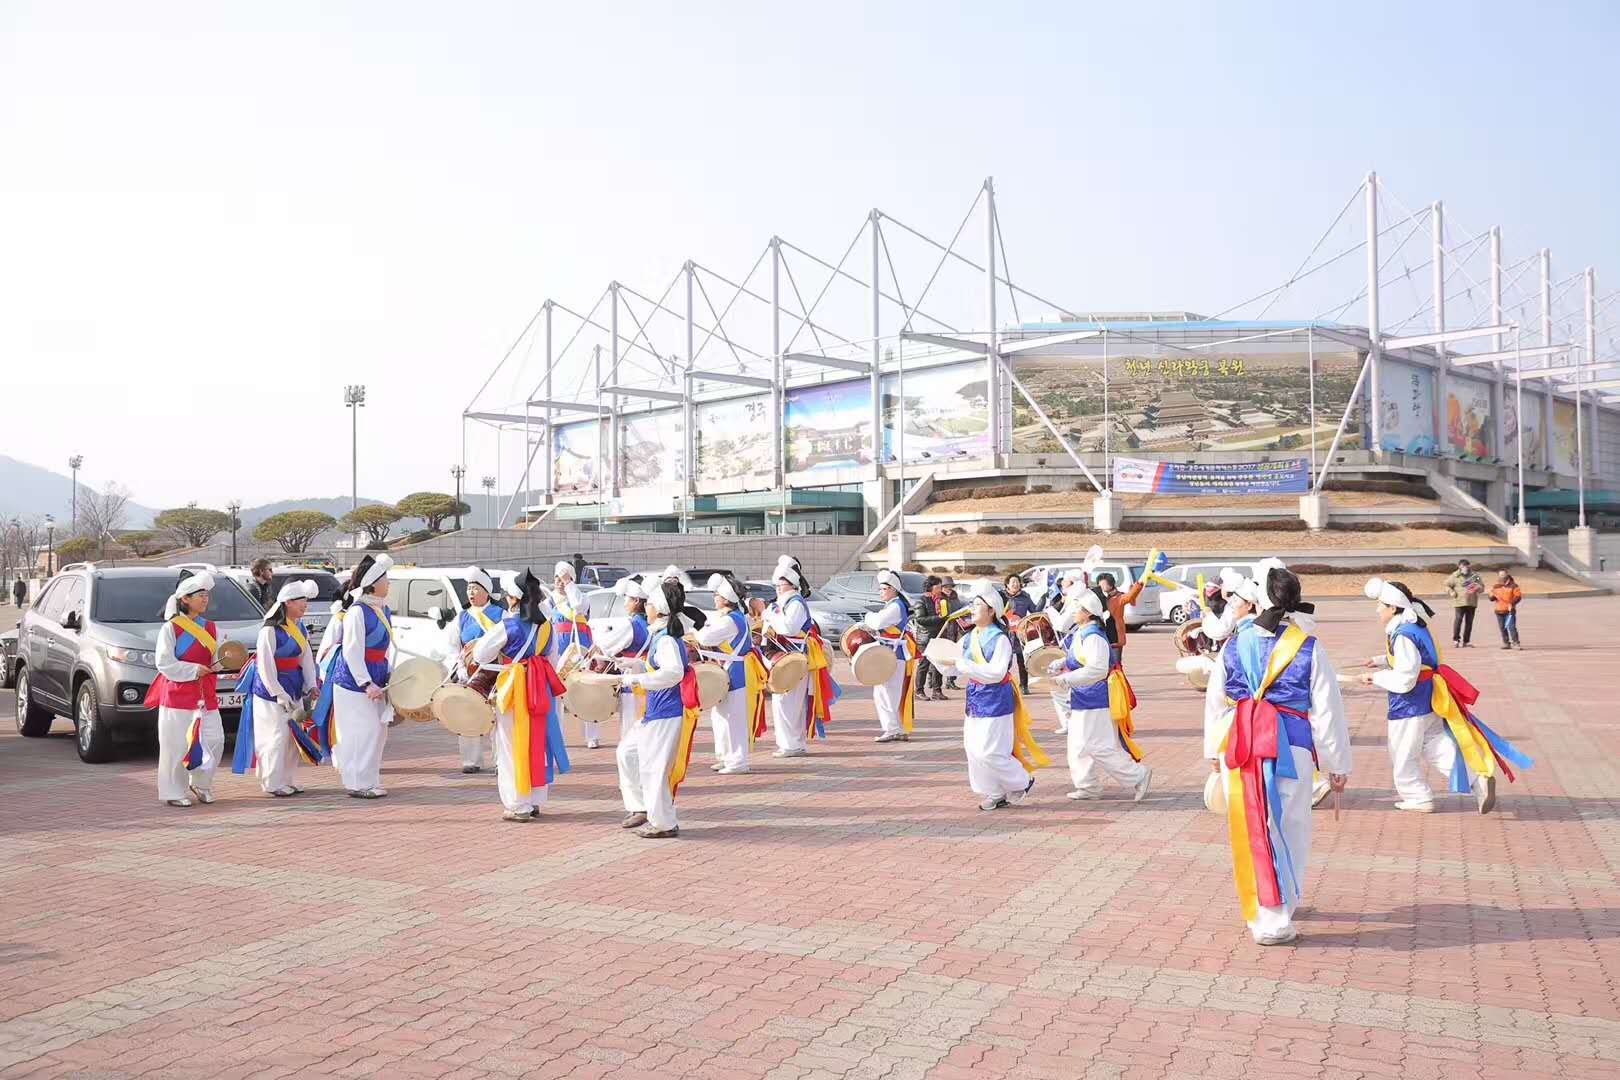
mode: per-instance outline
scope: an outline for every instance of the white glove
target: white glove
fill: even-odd
[[[289,712],[294,711],[296,703],[289,695],[282,694],[277,696],[276,700],[279,706]]]
[[[1066,661],[1062,660],[1054,660],[1047,666],[1047,674],[1053,676],[1063,673],[1066,667]]]

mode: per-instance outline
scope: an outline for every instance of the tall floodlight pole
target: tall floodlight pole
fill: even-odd
[[[1381,357],[1379,319],[1379,270],[1378,247],[1377,182],[1376,172],[1369,172],[1364,185],[1365,195],[1367,239],[1367,311],[1369,346],[1370,401],[1369,405],[1370,419],[1371,450],[1376,452],[1380,449],[1382,429],[1381,408]]]
[[[47,580],[54,575],[54,538],[55,522],[52,515],[48,514],[45,517],[45,525],[47,532]]]
[[[451,467],[450,471],[455,483],[455,527],[458,532],[462,529],[462,517],[460,507],[462,503],[463,480],[467,471],[465,466],[458,464]]]
[[[1579,358],[1575,370],[1576,448],[1576,467],[1578,483],[1578,527],[1586,527],[1585,498],[1586,456],[1585,452],[1583,415],[1584,405],[1582,389],[1583,379],[1583,368],[1596,362],[1595,319],[1595,270],[1589,266],[1584,273],[1585,355]]]
[[[996,233],[993,177],[987,177],[984,183],[986,211],[986,325],[988,332],[988,350],[989,378],[987,384],[991,407],[990,430],[993,461],[1006,452],[1003,410],[1003,389],[1004,379],[1000,370],[999,341],[996,310]]]
[[[351,412],[351,477],[352,483],[351,512],[358,510],[357,451],[357,425],[358,409],[366,404],[366,387],[362,384],[346,385],[344,393],[344,403]],[[355,548],[359,549],[359,533],[355,532],[352,537]]]
[[[498,527],[495,521],[495,507],[494,492],[497,482],[496,477],[489,475],[482,476],[481,484],[486,494],[486,501],[489,507],[490,527],[494,529]]]
[[[73,531],[77,531],[77,473],[83,463],[83,456],[75,454],[69,458],[68,462],[72,475],[72,512],[71,522]]]
[[[242,506],[241,500],[233,500],[227,503],[227,507],[230,517],[231,539],[231,564],[235,565],[238,561],[237,538],[241,523],[239,514]]]

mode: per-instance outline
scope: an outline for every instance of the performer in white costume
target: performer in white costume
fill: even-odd
[[[320,762],[320,748],[312,742],[295,741],[293,719],[299,700],[307,698],[312,706],[316,687],[315,658],[299,621],[319,589],[315,581],[294,579],[284,584],[264,619],[257,638],[253,663],[236,686],[245,696],[238,728],[233,771],[240,774],[254,768],[265,792],[276,797],[288,797],[303,792],[295,782],[301,746],[308,746],[305,754],[312,765]]]
[[[1060,592],[1046,608],[1054,631],[1058,637],[1058,643],[1067,653],[1075,629],[1078,609],[1074,600],[1085,587],[1085,574],[1077,569],[1071,569],[1062,575]],[[1050,694],[1057,720],[1055,734],[1066,734],[1068,730],[1070,691],[1058,686]]]
[[[686,773],[692,739],[699,713],[684,637],[686,629],[678,613],[685,604],[685,594],[678,581],[664,581],[649,591],[648,608],[652,616],[647,671],[624,675],[624,683],[647,694],[640,721],[622,735],[616,753],[620,785],[626,816],[621,824],[644,838],[674,838],[680,832],[675,803],[676,792]]]
[[[467,583],[467,607],[445,626],[454,674],[457,681],[464,683],[471,678],[477,665],[469,660],[473,644],[506,616],[501,607],[493,601],[494,583],[490,575],[480,567],[470,565],[464,572]],[[476,737],[458,736],[458,747],[462,773],[477,774],[488,764],[491,749],[492,734]]]
[[[1324,649],[1312,634],[1311,605],[1301,602],[1299,579],[1285,568],[1268,568],[1255,619],[1237,629],[1221,656],[1221,666],[1206,689],[1204,752],[1222,778],[1236,885],[1241,913],[1255,941],[1263,945],[1286,944],[1298,935],[1291,918],[1304,896],[1311,844],[1311,775],[1316,763],[1328,773],[1332,789],[1342,790],[1351,767],[1351,744],[1337,677]]]
[[[644,670],[650,631],[645,611],[648,586],[637,576],[628,576],[618,580],[611,589],[623,598],[627,617],[620,627],[604,631],[596,640],[596,646],[601,655],[612,661],[613,670],[626,674]],[[639,722],[644,696],[635,694],[632,688],[621,683],[618,693],[620,741]]]
[[[755,648],[748,618],[743,606],[743,591],[735,578],[713,573],[705,585],[715,596],[719,617],[709,621],[696,634],[699,643],[705,650],[726,657],[727,692],[710,711],[715,759],[712,769],[723,774],[749,773],[749,755],[756,719],[762,716],[765,671]]]
[[[764,613],[763,622],[766,630],[774,634],[790,648],[805,653],[812,618],[800,592],[802,577],[788,562],[780,561],[774,571],[777,599]],[[772,754],[776,757],[797,757],[808,755],[808,727],[806,717],[810,689],[808,677],[792,690],[771,695],[771,710],[777,748]]]
[[[390,585],[387,573],[394,563],[390,556],[366,554],[353,570],[346,588],[342,636],[331,678],[334,687],[332,757],[350,797],[369,799],[385,798],[387,791],[380,783],[380,765],[393,712],[386,695],[386,686],[392,670],[394,648],[390,610],[386,603]]]
[[[911,606],[901,590],[899,574],[885,568],[877,573],[876,579],[882,608],[863,617],[863,624],[894,649],[897,659],[895,671],[885,683],[872,687],[873,699],[880,726],[875,742],[908,741],[914,724],[912,691],[915,678],[918,652],[912,624]]]
[[[158,785],[160,799],[172,807],[191,807],[194,802],[213,803],[212,781],[223,752],[224,734],[217,699],[218,648],[221,640],[217,625],[204,618],[216,579],[208,572],[183,577],[166,603],[155,648],[158,676],[147,693],[146,706],[158,709]]]
[[[1074,789],[1067,794],[1070,799],[1085,800],[1102,798],[1105,776],[1131,790],[1135,802],[1145,797],[1151,782],[1151,769],[1135,759],[1123,744],[1110,707],[1110,656],[1107,636],[1101,624],[1112,616],[1102,598],[1090,589],[1080,589],[1074,602],[1080,614],[1080,623],[1068,647],[1066,659],[1053,662],[1051,673],[1056,683],[1070,691],[1067,754]]]
[[[551,623],[550,644],[547,655],[554,668],[563,669],[563,657],[572,645],[582,652],[590,652],[594,641],[581,594],[575,581],[575,571],[572,562],[558,561],[554,569],[554,587],[550,597]],[[586,749],[597,749],[600,745],[600,722],[582,721]],[[566,694],[561,707],[566,715]]]

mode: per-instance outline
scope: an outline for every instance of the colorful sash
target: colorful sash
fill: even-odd
[[[255,727],[255,697],[262,696],[255,692],[263,685],[259,675],[256,655],[252,653],[235,687],[244,697],[237,732],[232,772],[239,775],[257,767]],[[306,717],[302,725],[289,713],[287,719],[288,727],[300,755],[306,764],[319,764],[327,750],[319,743],[313,730],[313,717]],[[274,662],[278,672],[301,669],[303,655],[309,651],[309,643],[296,621],[290,620],[278,628],[290,637],[298,651],[291,656],[275,656]],[[274,699],[272,688],[264,688],[266,698]]]
[[[914,703],[912,690],[918,665],[918,651],[916,639],[909,626],[903,631],[897,626],[884,628],[878,631],[879,638],[894,646],[902,661],[904,673],[902,680],[900,718],[903,730],[908,733],[914,731]]]
[[[1014,733],[1012,754],[1022,765],[1032,775],[1037,768],[1051,765],[1050,759],[1035,740],[1029,714],[1016,680],[1012,676],[1011,664],[1001,683],[1009,685],[1014,704]],[[986,664],[979,633],[971,632],[967,636],[968,648],[975,663]]]
[[[1110,713],[1120,744],[1134,760],[1140,762],[1144,755],[1140,746],[1134,739],[1134,722],[1132,712],[1138,700],[1118,658],[1118,650],[1111,650],[1115,662],[1108,673],[1107,680]]]
[[[315,707],[311,712],[303,736],[295,728],[294,735],[299,744],[301,754],[318,753],[316,763],[323,763],[329,760],[338,741],[336,725],[332,723],[335,681],[334,672],[339,659],[341,649],[340,643],[329,652],[323,668],[316,669],[320,688]]]
[[[218,710],[217,674],[209,670],[190,682],[176,682],[159,673],[149,689],[143,704],[148,709],[161,706],[179,709],[203,708],[211,711]],[[175,630],[175,649],[176,659],[206,667],[215,663],[219,646],[215,636],[209,629],[183,614],[177,614],[171,621]]]
[[[1445,721],[1445,731],[1455,744],[1458,751],[1449,782],[1450,790],[1456,794],[1471,791],[1470,770],[1477,776],[1492,777],[1500,770],[1510,783],[1516,780],[1512,766],[1528,770],[1535,761],[1477,718],[1471,710],[1478,697],[1478,690],[1454,669],[1440,661],[1439,646],[1436,642],[1435,649],[1438,668],[1425,666],[1419,671],[1418,681],[1431,683],[1432,711]]]
[[[768,670],[758,649],[751,646],[740,662],[744,669],[748,722],[747,727],[751,750],[756,739],[764,734],[767,729],[767,700],[765,689],[768,678]],[[736,644],[729,640],[720,644],[719,649],[725,654],[736,655]],[[742,634],[752,634],[745,619]]]
[[[1251,697],[1235,702],[1236,713],[1222,745],[1226,767],[1227,813],[1235,883],[1244,920],[1253,922],[1260,906],[1277,907],[1290,898],[1300,896],[1300,869],[1295,865],[1282,830],[1282,808],[1278,777],[1297,779],[1288,727],[1280,718],[1279,707],[1264,700],[1266,692],[1294,659],[1307,641],[1307,635],[1295,625],[1284,628],[1271,652],[1263,678]]]
[[[549,661],[541,654],[532,654],[527,658],[515,661],[501,671],[496,681],[495,704],[498,711],[513,715],[512,741],[513,781],[518,798],[526,797],[534,788],[550,785],[558,774],[567,773],[571,768],[564,742],[557,699],[567,691]]]

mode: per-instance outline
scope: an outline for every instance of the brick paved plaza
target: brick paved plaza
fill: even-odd
[[[966,787],[958,698],[924,708],[912,743],[876,747],[869,699],[852,693],[811,759],[758,758],[751,776],[712,775],[705,732],[680,800],[681,838],[649,842],[622,831],[612,751],[578,749],[539,824],[503,823],[491,775],[461,776],[450,737],[435,725],[395,728],[385,761],[386,801],[348,800],[331,770],[304,770],[305,797],[272,801],[247,780],[222,773],[216,805],[180,811],[157,804],[153,750],[134,750],[112,766],[79,764],[65,721],[50,740],[21,740],[6,714],[0,768],[0,1075],[21,1076],[416,1076],[885,1078],[1238,1076],[1613,1077],[1620,1075],[1620,716],[1620,599],[1527,603],[1524,653],[1499,652],[1487,613],[1476,648],[1450,657],[1483,691],[1481,715],[1539,761],[1488,818],[1453,796],[1431,817],[1393,811],[1381,694],[1348,695],[1357,764],[1341,821],[1317,811],[1311,885],[1296,947],[1254,946],[1237,915],[1221,821],[1201,809],[1200,700],[1170,668],[1171,637],[1162,629],[1131,636],[1141,738],[1157,775],[1148,801],[1068,802],[1066,769],[1045,769],[1026,807],[982,814]],[[1322,637],[1341,667],[1382,647],[1367,603],[1324,604]],[[1054,759],[1063,751],[1043,697],[1036,713]]]

